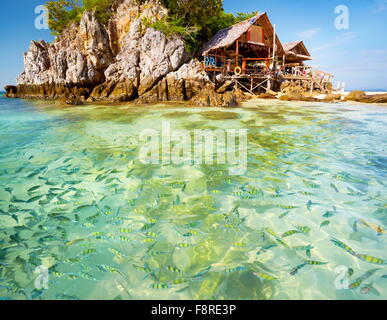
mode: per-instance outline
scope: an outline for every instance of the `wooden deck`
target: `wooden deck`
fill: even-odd
[[[277,81],[292,81],[307,81],[309,84],[311,93],[315,89],[319,89],[323,93],[328,93],[329,91],[328,87],[325,84],[324,79],[319,79],[315,77],[311,76],[303,76],[287,75],[277,76],[269,74],[242,74],[238,75],[228,75],[224,76],[224,79],[233,81],[239,88],[247,91],[253,95],[256,89],[261,88],[265,90],[271,90],[273,83]]]

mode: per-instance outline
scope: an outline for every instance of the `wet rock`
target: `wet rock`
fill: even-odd
[[[367,102],[372,103],[387,103],[387,94],[377,94],[375,95],[369,96],[369,98]]]
[[[17,87],[12,85],[8,85],[4,87],[5,91],[6,91],[5,96],[11,98],[16,96],[17,92]]]
[[[78,97],[74,96],[72,97],[71,97],[66,100],[65,101],[66,104],[70,105],[74,105],[74,106],[78,105],[82,105],[84,101],[82,101],[84,100]]]
[[[327,94],[323,100],[323,101],[328,102],[332,102],[336,101],[341,100],[341,94]]]
[[[108,96],[110,100],[118,102],[131,101],[135,95],[136,93],[136,89],[132,82],[132,81],[127,79],[127,80],[119,82],[115,84],[114,88]]]
[[[257,96],[257,98],[262,99],[276,99],[277,97],[277,96],[271,93],[267,92],[266,93],[262,93]]]
[[[193,97],[190,101],[199,106],[206,106],[211,107],[209,106],[224,107],[235,107],[243,100],[245,96],[237,93],[238,92],[233,92],[229,91],[222,94],[216,92],[212,86],[208,86],[201,90],[197,95]],[[240,98],[243,96],[243,99]]]
[[[281,84],[280,89],[282,91],[283,91],[291,85],[291,82],[289,81],[285,81]]]
[[[228,91],[223,94],[223,107],[237,107],[239,103],[238,104],[237,98],[235,94],[229,91]]]
[[[305,98],[304,97],[303,91],[297,90],[291,90],[293,91],[289,91],[285,94],[281,96],[280,97],[279,99],[283,101],[300,101]]]
[[[353,91],[344,99],[347,101],[359,101],[366,98],[366,93],[362,91]]]
[[[88,101],[92,102],[93,101],[106,101],[108,100],[110,95],[114,89],[116,85],[116,81],[107,81],[95,87],[92,92],[89,98],[88,97]]]
[[[279,100],[286,101],[300,101],[311,102],[315,102],[319,101],[319,100],[310,96],[305,92],[303,91],[302,87],[298,86],[297,86],[289,90],[288,90],[286,94],[281,95],[279,98]]]
[[[170,73],[166,78],[168,83],[169,99],[174,100],[179,97],[184,97],[184,100],[189,100],[200,92],[204,87],[213,85],[209,78],[207,73],[203,69],[201,64],[197,59],[193,59],[188,62],[184,64],[175,72]]]
[[[218,93],[224,93],[229,90],[230,87],[232,86],[233,82],[229,80],[225,81],[216,91]]]

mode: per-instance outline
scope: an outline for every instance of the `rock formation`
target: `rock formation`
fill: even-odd
[[[231,106],[237,104],[237,95],[228,88],[222,92],[215,92],[215,87],[196,59],[192,59],[185,49],[183,41],[177,36],[168,37],[162,32],[148,26],[167,14],[167,10],[156,0],[151,0],[143,5],[138,5],[135,0],[120,0],[115,4],[114,13],[107,26],[100,24],[91,12],[84,13],[79,24],[71,24],[53,43],[31,41],[29,50],[24,57],[24,70],[17,80],[17,88],[8,86],[7,97],[18,97],[52,99],[61,99],[71,104],[98,101],[130,101],[134,100],[138,103],[151,103],[161,101],[183,101],[190,100],[201,105]]]
[[[365,103],[387,103],[387,94],[381,94],[367,95],[365,92],[361,91],[353,91],[344,99],[347,101],[353,101]]]

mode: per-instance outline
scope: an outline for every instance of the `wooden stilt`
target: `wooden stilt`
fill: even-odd
[[[267,91],[271,90],[271,84],[272,84],[270,79],[268,79],[267,84]]]

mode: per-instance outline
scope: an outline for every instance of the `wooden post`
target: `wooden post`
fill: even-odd
[[[273,54],[272,58],[273,68],[274,68],[275,55],[276,51],[276,25],[274,25],[274,29],[273,42]]]
[[[235,57],[236,61],[236,67],[239,67],[239,63],[238,65],[239,61],[239,40],[237,40],[236,43],[236,59]]]
[[[267,91],[271,90],[271,78],[269,78],[267,82]]]
[[[225,73],[225,71],[230,71],[227,69],[229,69],[227,65],[227,51],[225,46],[223,50],[224,58],[224,64],[223,73]]]

